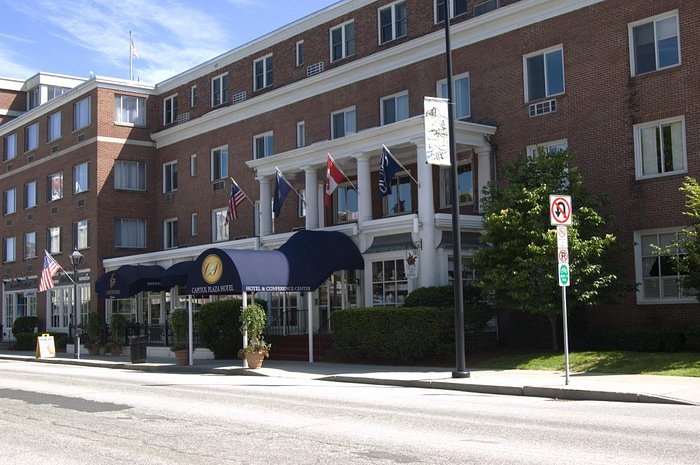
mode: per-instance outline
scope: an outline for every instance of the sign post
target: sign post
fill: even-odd
[[[562,296],[563,320],[564,351],[565,353],[565,384],[569,385],[569,360],[568,337],[567,308],[566,289],[570,284],[571,278],[569,264],[568,239],[568,226],[572,224],[572,216],[571,197],[563,195],[549,195],[550,224],[557,227],[557,269],[558,283],[561,288]]]

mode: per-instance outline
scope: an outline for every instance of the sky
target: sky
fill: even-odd
[[[337,2],[337,0],[0,0],[0,76],[25,80],[39,72],[43,72],[88,78],[91,72],[98,76],[128,79],[130,50],[129,30],[139,58],[133,58],[133,71],[135,79],[146,83],[156,84]]]

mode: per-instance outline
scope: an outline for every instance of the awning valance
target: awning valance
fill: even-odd
[[[194,264],[194,260],[187,260],[189,261],[180,262],[172,265],[164,271],[161,277],[161,283],[162,287],[168,289],[175,286],[185,285],[189,274]]]
[[[106,273],[98,278],[95,283],[95,292],[102,298],[127,298],[137,294],[143,291],[160,291],[162,287],[160,279],[164,270],[161,266],[153,265],[123,265],[117,269]]]

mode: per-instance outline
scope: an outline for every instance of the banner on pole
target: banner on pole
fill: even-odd
[[[429,97],[424,97],[424,117],[426,152],[426,160],[429,164],[445,166],[450,166],[450,154],[449,131],[448,121],[449,111],[448,101],[445,99]]]
[[[407,279],[414,279],[418,278],[418,271],[419,257],[412,252],[408,252],[405,261],[405,274]]]

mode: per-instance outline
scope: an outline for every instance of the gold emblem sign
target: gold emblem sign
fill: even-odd
[[[214,284],[219,281],[222,275],[223,271],[223,264],[221,260],[218,256],[214,254],[210,254],[203,260],[202,265],[201,271],[204,281],[210,284]]]

